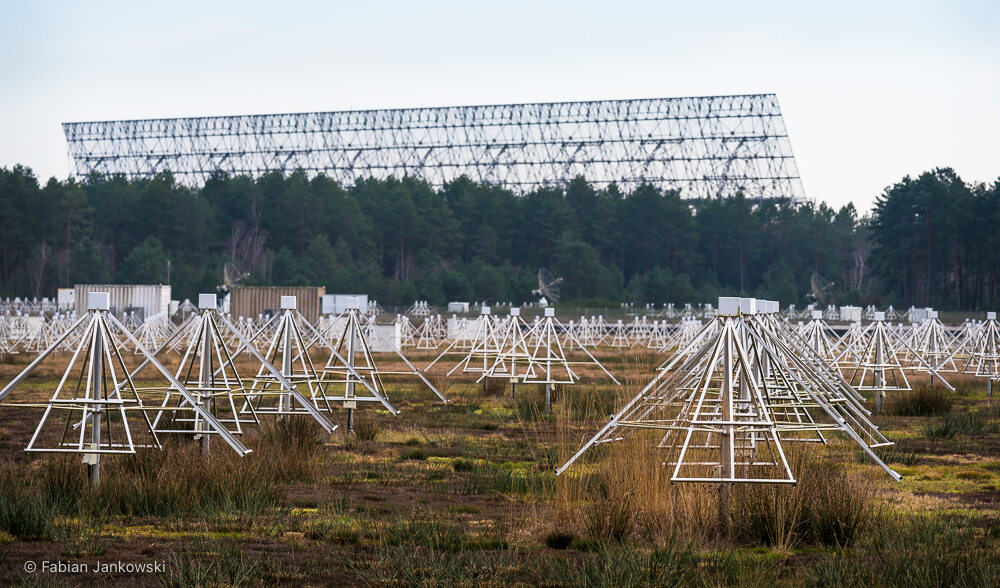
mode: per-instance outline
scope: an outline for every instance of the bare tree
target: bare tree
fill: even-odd
[[[32,294],[35,298],[42,296],[42,285],[49,256],[48,251],[47,242],[43,240],[40,247],[34,257],[32,266],[31,277]]]
[[[232,263],[243,273],[256,271],[263,260],[265,251],[266,233],[258,228],[243,221],[233,223],[230,237],[227,243],[227,247]]]

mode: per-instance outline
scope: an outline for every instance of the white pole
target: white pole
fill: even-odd
[[[207,312],[202,323],[203,331],[200,372],[200,390],[196,397],[206,411],[210,411],[211,392],[213,377],[212,359],[213,347],[211,321]],[[209,428],[206,421],[196,414],[195,418],[200,432],[200,444],[202,456],[207,456],[210,451],[210,439]]]
[[[100,450],[101,438],[101,414],[103,409],[100,403],[103,399],[104,393],[103,360],[104,333],[98,324],[95,329],[94,342],[91,352],[91,398],[96,402],[92,408],[91,425],[91,443],[95,453],[88,457],[88,478],[91,486],[98,487],[100,480],[100,453],[96,452]]]

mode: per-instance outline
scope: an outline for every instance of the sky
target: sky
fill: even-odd
[[[29,165],[42,180],[68,177],[70,166],[60,122],[402,107],[762,93],[777,93],[806,194],[836,207],[852,202],[865,213],[884,189],[905,177],[938,167],[952,167],[966,181],[993,183],[1000,175],[1000,2],[747,2],[590,1],[416,2],[409,1],[239,2],[0,1],[0,166]]]

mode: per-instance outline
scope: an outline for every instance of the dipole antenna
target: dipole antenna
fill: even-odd
[[[282,296],[280,300],[280,312],[258,330],[254,338],[242,341],[244,346],[251,347],[265,333],[273,333],[262,359],[262,365],[251,385],[251,390],[242,410],[247,411],[253,410],[259,414],[274,414],[280,417],[308,412],[328,426],[330,432],[337,427],[330,424],[320,412],[333,412],[334,406],[331,402],[342,398],[327,398],[318,373],[309,352],[309,345],[305,341],[299,325],[308,323],[297,311],[297,301],[295,296]],[[331,349],[331,354],[339,359],[357,383],[361,384],[369,392],[377,395],[377,391],[335,349]],[[388,411],[394,415],[399,412],[387,404]],[[299,385],[308,393],[308,398],[298,390]],[[276,365],[280,357],[280,368]],[[314,341],[322,338],[315,336]],[[293,405],[294,400],[299,406]]]
[[[987,380],[987,396],[992,398],[993,385],[994,381],[1000,381],[1000,324],[998,324],[996,312],[988,312],[986,320],[978,334],[972,342],[970,355],[962,373],[970,374]]]
[[[912,389],[906,376],[905,369],[917,366],[940,379],[943,385],[953,392],[954,388],[904,339],[886,326],[884,312],[876,312],[874,321],[866,328],[863,334],[868,343],[860,356],[860,361],[856,366],[849,380],[852,386],[860,392],[870,391],[875,392],[876,414],[881,414],[883,400],[885,393],[907,391]],[[901,351],[908,351],[915,364],[904,367],[897,353]]]
[[[114,329],[138,347],[147,364],[153,366],[160,376],[166,379],[171,389],[184,398],[210,431],[217,434],[241,456],[251,452],[198,402],[195,396],[161,364],[110,312],[110,295],[102,291],[88,294],[88,311],[36,358],[0,392],[0,402],[42,364],[65,340],[75,333],[79,335],[79,342],[64,373],[50,399],[45,404],[20,404],[20,406],[42,406],[45,411],[26,448],[27,452],[83,453],[91,485],[97,486],[100,481],[101,456],[109,454],[133,454],[138,447],[163,448],[147,413],[158,408],[145,405],[126,366],[122,352],[124,346],[112,334]],[[48,445],[49,435],[43,438],[42,433],[58,411],[65,413],[62,435],[54,444]],[[142,444],[134,438],[127,413],[139,411],[150,440]],[[71,379],[72,373],[78,373],[77,378]]]
[[[499,352],[493,364],[480,376],[480,380],[487,378],[498,378],[509,379],[511,399],[516,395],[516,385],[520,379],[532,374],[531,353],[528,348],[527,341],[533,329],[521,319],[520,308],[510,307],[508,320],[501,326],[500,343],[498,344]]]
[[[234,356],[226,345],[226,335],[220,327],[216,317],[218,303],[216,294],[199,294],[198,311],[186,320],[194,326],[194,335],[190,338],[176,372],[177,379],[182,382],[194,396],[197,403],[210,412],[235,435],[243,434],[243,424],[260,424],[256,414],[250,409],[248,417],[243,417],[237,406],[245,401],[247,388],[235,365]],[[199,440],[202,454],[206,456],[210,452],[211,430],[198,413],[190,414],[190,408],[185,399],[168,388],[153,422],[153,427],[160,433],[184,434],[193,435],[195,440]]]
[[[796,359],[798,352],[783,341],[774,322],[778,307],[776,302],[726,297],[719,300],[716,332],[694,353],[676,361],[663,370],[555,472],[560,475],[595,444],[619,441],[642,430],[660,439],[656,447],[664,452],[665,465],[670,466],[672,482],[705,482],[725,485],[737,483],[795,483],[795,478],[782,447],[783,443],[816,440],[816,434],[839,432],[848,436],[878,465],[897,481],[901,478],[872,451],[872,447],[888,444],[862,412],[853,410],[826,373],[814,371],[810,360]],[[788,404],[794,404],[798,410],[789,413]],[[869,434],[868,441],[858,430]]]
[[[528,373],[523,376],[522,382],[544,384],[546,397],[546,413],[552,413],[552,389],[554,384],[575,384],[579,379],[579,375],[572,369],[571,364],[577,363],[592,364],[599,368],[603,373],[617,385],[622,385],[580,342],[572,332],[561,324],[555,316],[555,308],[544,308],[544,316],[533,334],[530,352]],[[568,360],[560,336],[562,331],[569,341],[576,344],[590,361],[584,362],[573,362]]]

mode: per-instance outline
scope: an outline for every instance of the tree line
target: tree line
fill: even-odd
[[[324,285],[329,292],[364,292],[386,304],[403,305],[422,298],[439,305],[451,300],[531,301],[540,266],[563,278],[562,300],[583,304],[698,302],[741,293],[803,305],[809,303],[816,277],[834,285],[821,293],[822,302],[932,305],[947,308],[985,308],[997,304],[998,243],[995,228],[1000,209],[998,186],[967,185],[949,169],[935,170],[885,189],[871,214],[861,215],[850,204],[836,210],[823,203],[756,202],[740,196],[693,200],[645,184],[627,193],[613,185],[598,190],[579,177],[563,188],[540,188],[523,195],[462,177],[437,190],[417,178],[368,179],[346,187],[323,175],[272,173],[256,178],[215,174],[199,189],[187,188],[166,172],[149,179],[128,180],[121,176],[39,181],[28,167],[0,168],[0,296],[53,296],[56,288],[89,283],[171,283],[175,298],[192,298],[234,278],[251,285]]]

